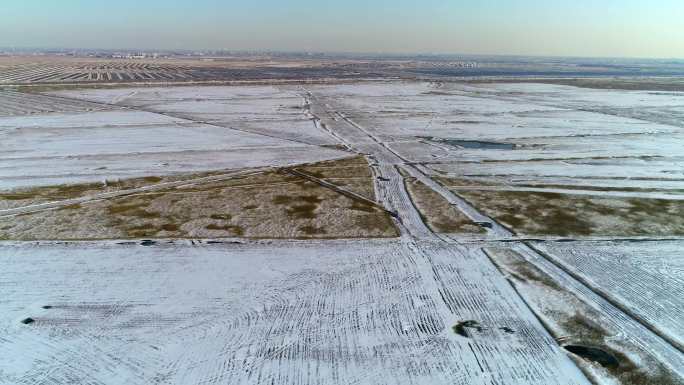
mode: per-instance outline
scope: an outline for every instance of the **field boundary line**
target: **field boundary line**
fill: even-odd
[[[550,253],[541,250],[531,243],[525,240],[522,244],[551,263],[578,282],[583,285],[610,304],[663,340],[684,355],[684,348],[681,344],[665,333],[659,330],[657,327],[625,305],[616,300],[609,292],[596,286],[580,274],[575,272],[566,264],[561,260]]]
[[[283,171],[292,175],[300,177],[334,191],[351,199],[363,202],[380,209],[394,217],[396,217],[397,213],[389,210],[379,203],[361,195],[326,181],[304,172],[291,168],[282,168]]]
[[[273,169],[273,167],[262,167],[247,170],[243,170],[217,175],[171,182],[160,183],[131,189],[121,190],[108,192],[63,200],[36,204],[8,209],[0,210],[0,217],[5,217],[26,214],[58,208],[66,206],[94,201],[111,199],[144,192],[156,191],[161,189],[179,187],[179,186],[220,181],[225,179],[229,179],[234,177],[259,173]]]

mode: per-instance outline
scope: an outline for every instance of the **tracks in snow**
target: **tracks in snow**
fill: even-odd
[[[398,171],[398,166],[438,193],[450,203],[458,208],[472,220],[476,222],[485,222],[491,224],[490,235],[499,238],[510,239],[513,248],[525,255],[528,262],[540,267],[594,307],[611,316],[620,327],[633,335],[633,339],[641,346],[653,347],[654,353],[668,367],[683,377],[684,356],[680,350],[639,319],[615,304],[600,290],[586,282],[578,281],[568,269],[561,269],[545,255],[526,243],[515,240],[512,232],[491,218],[483,214],[470,204],[436,182],[421,170],[412,165],[371,132],[355,122],[343,113],[339,112],[331,104],[336,101],[317,96],[306,90],[306,98],[314,116],[321,120],[321,125],[355,151],[366,154],[379,164],[375,167],[383,181],[389,182],[378,186],[385,203],[397,212],[401,223],[405,228],[407,237],[418,239],[443,239],[426,227],[408,195],[403,183],[403,177]],[[460,242],[450,240],[446,242]]]
[[[388,385],[397,383],[479,385],[585,385],[589,384],[507,284],[478,248],[405,239],[398,240],[314,241],[310,242],[274,241],[244,245],[190,245],[160,244],[153,247],[109,245],[97,242],[7,245],[0,254],[0,263],[9,268],[0,271],[0,282],[5,282],[9,300],[0,304],[0,329],[7,337],[0,340],[0,349],[22,362],[0,372],[0,382],[23,383],[17,379],[40,378],[41,373],[51,373],[45,384],[77,383],[142,385],[152,383],[257,384]],[[462,319],[478,319],[488,329],[468,337],[455,334],[450,327]],[[37,321],[30,326],[17,325],[16,319],[32,315]],[[55,305],[47,311],[38,308],[45,304]],[[59,322],[64,317],[72,321],[68,326]],[[515,333],[504,332],[501,327],[515,329]],[[27,282],[26,276],[41,277]]]
[[[481,245],[459,245],[434,233],[424,224],[405,187],[400,168],[439,193],[475,221],[492,223],[490,235],[506,240],[537,266],[541,265],[574,292],[614,318],[626,332],[634,334],[644,346],[654,346],[668,366],[683,367],[679,353],[652,333],[643,334],[645,326],[608,302],[597,290],[573,278],[534,249],[511,238],[513,234],[410,164],[371,132],[311,93],[306,94],[313,114],[322,120],[320,125],[354,151],[367,155],[373,163],[378,198],[385,207],[396,212],[404,235],[398,243],[380,251],[371,246],[345,246],[334,252],[345,254],[328,266],[313,257],[304,258],[277,243],[263,255],[247,252],[238,273],[223,249],[208,264],[201,253],[194,254],[191,265],[175,258],[129,259],[150,265],[147,272],[128,284],[146,288],[150,297],[139,298],[139,302],[160,300],[166,316],[169,310],[176,310],[178,319],[155,320],[156,313],[148,316],[166,330],[175,323],[173,341],[144,340],[154,333],[141,337],[135,351],[145,353],[144,359],[121,360],[131,368],[129,383],[167,382],[164,378],[195,382],[222,383],[241,380],[252,383],[283,382],[304,383],[326,378],[323,383],[395,383],[411,378],[417,383],[505,384],[587,384],[580,374],[482,252]],[[50,353],[92,362],[92,356],[103,361],[119,348],[118,341],[104,341],[113,349],[103,353],[98,346],[86,346],[80,356],[76,345]],[[449,323],[472,319],[488,326],[483,335],[464,340],[450,333]],[[209,289],[224,288],[217,296],[243,292],[243,296],[233,302],[217,304],[205,294]],[[263,264],[254,277],[265,280],[257,292],[253,282],[241,282],[257,260]],[[302,270],[279,274],[293,266],[282,266],[281,254],[300,260]],[[80,268],[71,259],[58,255],[65,276]],[[174,186],[170,183],[111,193],[124,195]],[[26,286],[25,291],[39,298],[56,290],[48,285],[37,289]],[[180,289],[159,299],[158,286],[173,290],[166,282],[176,280]],[[85,201],[74,200],[37,205],[34,210],[42,210]],[[109,263],[125,258],[129,250],[104,249],[101,254],[116,254]],[[211,308],[207,323],[198,324],[195,316]],[[154,378],[141,377],[151,372],[141,372],[142,365],[157,367]],[[520,332],[512,338],[497,328],[504,326]],[[199,284],[192,299],[184,288]],[[188,340],[203,348],[192,353]],[[109,193],[80,199],[107,199]],[[204,280],[215,275],[215,281],[203,288]],[[165,345],[161,350],[149,349],[151,343]],[[136,262],[128,273],[133,277],[139,267]],[[239,175],[234,173],[215,176],[222,179]],[[100,275],[94,277],[92,287],[98,287]],[[108,333],[98,333],[98,338],[107,339]],[[278,258],[271,263],[268,256],[277,254]],[[346,247],[359,249],[353,252],[344,252]],[[198,180],[173,182],[182,185]],[[321,248],[317,254],[334,251]],[[33,267],[27,257],[27,272]],[[92,383],[100,383],[101,378],[92,378]],[[21,264],[21,257],[9,262]],[[57,276],[62,285],[69,281]],[[192,303],[190,312],[182,308]],[[87,376],[83,370],[73,375]],[[163,268],[154,265],[164,260]],[[109,367],[118,363],[103,362]]]
[[[625,337],[653,354],[665,365],[684,379],[684,355],[673,340],[643,321],[641,317],[635,316],[634,312],[626,308],[623,304],[619,303],[602,291],[590,284],[586,279],[582,279],[580,275],[571,270],[569,266],[542,252],[536,247],[527,242],[514,244],[513,248],[529,262],[550,276],[565,289],[581,298],[590,306],[602,313],[608,315],[617,329],[622,330]]]

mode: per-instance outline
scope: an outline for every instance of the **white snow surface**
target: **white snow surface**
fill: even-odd
[[[431,179],[436,176],[490,175],[508,182],[614,186],[681,189],[683,181],[684,99],[680,93],[598,90],[535,84],[454,85],[437,83],[381,82],[337,85],[144,88],[56,92],[63,103],[76,98],[101,104],[102,111],[0,118],[0,188],[220,169],[281,165],[344,157],[350,154],[316,145],[341,144],[367,155],[373,169],[379,203],[398,214],[401,239],[311,242],[250,242],[243,244],[208,244],[195,241],[163,241],[152,247],[112,242],[57,243],[0,243],[0,352],[0,383],[193,384],[589,384],[480,249],[492,243],[470,241],[467,247],[442,238],[426,227],[407,194],[399,168],[416,177],[476,221],[489,222],[488,218]],[[668,296],[681,292],[680,243],[534,243],[556,259],[555,265],[520,243],[512,242],[531,262],[557,270],[557,280],[579,294],[619,327],[647,345],[672,368],[681,362],[681,302]],[[512,150],[465,148],[444,143],[443,139],[480,140],[515,144]],[[472,319],[483,327],[465,337],[454,333],[451,326]],[[486,237],[509,235],[494,222]],[[561,264],[587,284],[564,274]],[[36,322],[21,324],[28,316]]]
[[[482,175],[535,179],[573,177],[569,184],[587,185],[592,180],[611,178],[638,179],[654,185],[654,180],[663,180],[663,185],[684,179],[682,152],[684,145],[684,93],[585,89],[573,87],[538,84],[497,84],[469,85],[433,83],[382,83],[372,84],[310,86],[310,90],[331,105],[343,116],[356,122],[405,161],[425,164],[425,170],[435,175],[446,173],[451,176]],[[481,141],[508,144],[514,149],[472,148],[444,140]]]
[[[0,256],[3,297],[0,301],[0,383],[89,384],[400,384],[588,384],[586,380],[479,249],[419,242],[377,241],[201,245],[161,244],[149,247],[111,243],[33,244],[0,244]],[[485,329],[466,338],[451,331],[456,322],[477,319]],[[29,316],[35,321],[29,325],[19,322]],[[501,327],[510,327],[515,333],[505,333]]]
[[[236,100],[237,107],[228,102],[223,108],[214,106],[211,91],[207,100],[196,101],[187,106],[188,111],[207,109],[217,112],[224,111],[232,119],[183,118],[187,113],[177,113],[163,104],[166,97],[173,101],[179,91],[171,88],[155,92],[156,101],[164,106],[162,113],[117,107],[108,111],[64,113],[0,117],[0,189],[8,189],[52,184],[94,182],[111,179],[250,167],[281,166],[347,157],[348,153],[318,146],[332,141],[330,135],[316,126],[302,106],[304,99],[294,94],[287,101],[298,108],[282,107],[283,99]],[[267,90],[279,94],[277,90],[267,88],[250,94],[251,87],[241,88],[223,87],[229,95],[236,97],[269,96]],[[257,108],[272,112],[267,116]],[[138,91],[124,90],[127,95]],[[194,95],[192,89],[183,91]],[[106,93],[110,90],[97,90]]]
[[[535,246],[550,255],[557,261],[578,274],[592,286],[607,294],[615,301],[621,304],[653,327],[680,349],[684,349],[684,241],[630,242],[607,241],[601,242],[539,243]]]
[[[286,89],[270,86],[233,86],[231,87],[180,87],[158,88],[63,91],[54,94],[66,97],[130,107],[147,111],[164,113],[197,121],[208,122],[221,126],[233,128],[316,145],[335,144],[335,140],[314,124],[304,105],[301,90],[295,87]]]

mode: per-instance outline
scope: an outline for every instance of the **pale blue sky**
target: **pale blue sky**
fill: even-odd
[[[38,47],[131,48],[187,49],[283,50],[406,53],[448,53],[642,57],[684,57],[684,0],[574,0],[570,1],[550,0],[428,0],[416,1],[394,0],[348,0],[344,1],[304,0],[277,1],[273,0],[191,0],[2,0],[0,6],[0,46]]]

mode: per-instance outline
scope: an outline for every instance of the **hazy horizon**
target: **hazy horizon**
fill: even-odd
[[[85,49],[208,50],[387,54],[428,54],[580,57],[678,59],[684,58],[684,28],[680,28],[680,20],[684,19],[684,3],[670,0],[662,1],[656,6],[640,1],[607,1],[602,4],[581,0],[569,4],[556,0],[541,4],[528,0],[485,1],[480,3],[428,0],[418,4],[406,1],[376,1],[371,4],[356,0],[338,4],[323,4],[309,0],[297,0],[285,5],[272,0],[258,0],[249,4],[217,0],[171,1],[151,0],[143,3],[126,0],[105,3],[80,0],[51,1],[11,0],[4,4],[5,21],[0,26],[0,47]]]

